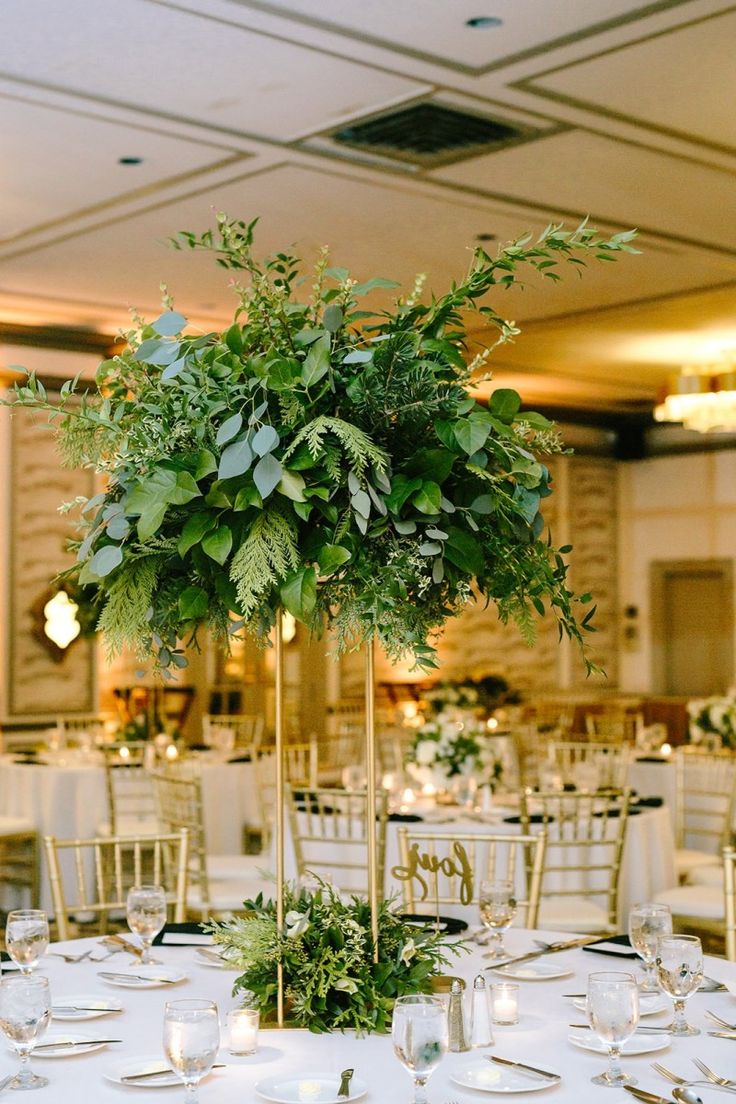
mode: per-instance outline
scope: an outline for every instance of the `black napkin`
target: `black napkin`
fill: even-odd
[[[239,763],[249,763],[253,760],[250,754],[244,754],[244,755],[228,758],[228,764]]]
[[[614,957],[635,959],[639,957],[636,951],[633,949],[628,935],[622,935],[608,937],[594,942],[583,947],[582,950]],[[618,951],[609,949],[604,945],[614,945],[622,949]]]
[[[621,810],[616,808],[607,811],[597,811],[593,813],[593,816],[599,818],[606,816],[610,819],[614,819],[620,817],[621,813]],[[635,816],[640,814],[644,810],[633,806],[629,806],[629,816]]]
[[[553,823],[555,818],[545,818],[543,814],[534,813],[530,815],[528,818],[529,823],[536,824],[542,824],[546,822]],[[520,815],[515,815],[511,816],[503,817],[503,822],[509,824],[518,824],[522,823],[522,819]]]
[[[644,763],[665,764],[670,761],[666,758],[661,756],[651,755],[653,756],[637,756],[636,762]]]
[[[650,796],[652,797],[637,798],[636,800],[630,808],[659,808],[663,806],[665,800],[660,796]]]
[[[161,931],[157,934],[153,940],[153,945],[162,945],[166,933],[174,933],[186,935],[203,935],[203,925],[197,922],[186,922],[184,923],[167,923]],[[202,945],[198,942],[190,944],[182,943],[175,944],[179,946],[194,945]]]
[[[459,934],[468,928],[467,922],[461,919],[452,917],[446,917],[439,915],[440,925],[444,925],[442,934],[451,935]],[[436,915],[401,913],[401,920],[413,923],[424,923],[428,925],[434,925],[438,919]]]
[[[412,823],[423,822],[423,817],[417,814],[391,813],[388,817],[389,822],[406,823]]]

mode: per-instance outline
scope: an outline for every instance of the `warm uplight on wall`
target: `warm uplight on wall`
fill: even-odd
[[[43,606],[44,624],[44,634],[59,648],[64,650],[78,637],[81,630],[81,626],[77,618],[79,607],[69,596],[65,591],[59,591]]]
[[[726,432],[736,432],[736,364],[684,369],[671,383],[663,400],[654,410],[655,420],[662,422],[677,422],[692,430],[703,433]]]

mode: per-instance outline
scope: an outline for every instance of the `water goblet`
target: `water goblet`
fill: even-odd
[[[672,918],[669,905],[648,903],[632,906],[629,915],[629,936],[631,945],[644,962],[645,976],[639,987],[643,993],[657,992],[659,988],[656,977],[655,960],[658,941],[662,936],[672,935]]]
[[[41,910],[17,910],[9,912],[7,919],[5,935],[6,949],[11,958],[19,967],[23,974],[30,975],[38,961],[48,948],[49,942],[49,928],[47,914]]]
[[[492,940],[487,957],[496,958],[503,958],[507,956],[503,943],[503,934],[513,921],[517,910],[514,884],[510,881],[498,880],[482,880],[479,889],[479,906],[481,923],[490,931]]]
[[[141,964],[152,964],[156,961],[150,956],[150,949],[153,939],[162,929],[166,922],[167,908],[166,895],[163,887],[155,885],[132,886],[127,895],[127,920],[130,930],[140,938],[144,948],[141,958]]]
[[[187,1104],[196,1104],[199,1081],[209,1073],[216,1059],[220,1042],[220,1032],[217,1006],[213,1001],[197,999],[184,999],[166,1003],[164,1016],[163,1047],[165,1055],[172,1068],[182,1080],[185,1086]]]
[[[414,1084],[414,1104],[427,1104],[426,1083],[448,1049],[448,1026],[446,1006],[440,999],[419,994],[398,997],[394,1006],[392,1025],[392,1040],[395,1055],[412,1076]]]
[[[41,1088],[48,1084],[48,1079],[33,1073],[30,1067],[30,1052],[37,1041],[45,1033],[51,1018],[51,999],[48,978],[21,974],[3,979],[0,983],[0,1028],[20,1057],[20,1069],[7,1086],[12,1089],[25,1090]]]
[[[685,1003],[698,989],[702,981],[704,969],[702,946],[699,938],[691,935],[670,935],[659,938],[656,953],[656,968],[659,985],[663,992],[672,998],[674,1003],[674,1020],[670,1031],[673,1036],[695,1036],[700,1034],[700,1030],[688,1024],[685,1017]]]
[[[599,1085],[613,1087],[636,1084],[636,1079],[623,1072],[620,1065],[620,1054],[622,1046],[633,1034],[639,1022],[639,992],[636,980],[632,974],[619,972],[597,972],[589,975],[588,980],[586,1008],[588,1024],[608,1048],[609,1064],[605,1072],[592,1078],[592,1082]]]

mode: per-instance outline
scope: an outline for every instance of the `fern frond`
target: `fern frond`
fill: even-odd
[[[265,511],[256,518],[246,539],[234,555],[230,570],[230,577],[236,587],[240,606],[238,613],[247,618],[258,605],[261,598],[274,584],[283,580],[298,566],[299,560],[295,530],[282,514],[275,510]]]
[[[313,459],[317,459],[324,450],[324,438],[328,433],[336,437],[355,471],[360,474],[371,464],[379,470],[385,470],[387,466],[387,457],[383,450],[376,445],[367,434],[354,425],[339,418],[321,415],[314,419],[298,433],[283,458],[287,460],[301,443],[305,441]]]
[[[108,661],[118,656],[126,645],[137,651],[141,651],[151,631],[146,616],[151,605],[162,563],[162,556],[155,554],[142,557],[130,562],[118,572],[108,586],[106,603],[98,622],[98,630],[104,634]]]

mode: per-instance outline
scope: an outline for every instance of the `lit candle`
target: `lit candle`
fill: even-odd
[[[492,985],[492,997],[493,1021],[497,1024],[515,1024],[519,1022],[518,998],[519,988],[518,984],[506,983],[500,983]]]
[[[436,787],[430,782],[423,784],[422,791],[423,795],[428,796],[435,796],[437,792]]]
[[[258,1010],[252,1009],[235,1009],[229,1011],[227,1015],[227,1022],[229,1033],[229,1052],[234,1055],[247,1055],[255,1053],[257,1049],[258,1031],[260,1014]]]
[[[121,760],[126,760],[130,758],[130,749],[126,746],[124,746],[119,749],[119,756]]]
[[[382,776],[382,780],[381,784],[383,789],[389,792],[393,790],[395,782],[395,775],[391,772],[385,772]]]
[[[669,757],[672,752],[672,746],[668,743],[662,743],[660,750],[660,754],[665,757]]]
[[[171,761],[177,759],[178,755],[178,749],[173,743],[167,746],[165,753],[167,759]]]
[[[498,720],[494,717],[490,717],[487,721],[487,730],[491,731],[495,730],[498,726]]]

